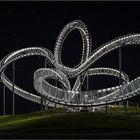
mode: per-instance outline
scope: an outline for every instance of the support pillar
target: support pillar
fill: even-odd
[[[108,114],[108,111],[107,102],[106,100],[105,109],[105,113]]]
[[[122,55],[121,46],[119,49],[119,73],[120,71],[119,76],[119,88],[122,83],[121,77],[122,67]],[[121,105],[121,102],[119,102],[119,105]],[[121,93],[121,88],[120,91]],[[123,101],[122,100],[122,102],[123,102]]]
[[[56,90],[57,94],[56,92],[56,98],[58,95],[58,87],[57,89],[58,84],[57,81],[58,83],[57,79],[55,82]],[[57,105],[55,102],[54,104],[55,104],[54,106],[56,109]]]
[[[13,62],[12,65],[12,70],[13,76],[12,74],[13,78],[13,83],[12,87],[13,97],[13,107],[12,105],[13,111],[13,115],[15,115],[15,95],[14,91],[15,81],[15,62]]]
[[[127,98],[127,108],[129,105],[129,100]]]
[[[81,103],[82,101],[82,96],[81,92],[82,88],[82,76],[80,74],[80,83],[79,92]],[[83,102],[85,100],[83,97]],[[78,98],[77,100],[78,103]],[[79,97],[75,97],[77,98]]]
[[[87,69],[87,92],[89,89],[89,74]]]
[[[7,114],[5,113],[6,111],[6,105],[5,102],[6,104],[6,100],[5,96],[6,98],[5,93],[5,85],[3,85],[3,115]]]
[[[87,91],[87,95],[88,95],[89,85],[89,74],[87,69],[87,79],[86,77],[87,83],[87,89],[86,87]],[[87,111],[87,106],[86,109]],[[88,96],[88,98],[89,98],[89,97]]]
[[[127,111],[127,101],[128,100],[124,101],[124,106],[126,113]]]
[[[43,111],[43,98],[41,94],[41,111]]]
[[[139,103],[137,98],[137,108],[139,107]],[[137,97],[138,98],[138,97]]]

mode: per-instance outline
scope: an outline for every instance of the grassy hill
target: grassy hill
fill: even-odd
[[[116,106],[108,109],[108,115],[103,112],[98,112],[94,113],[84,112],[74,113],[66,112],[66,109],[51,109],[47,111],[28,113],[30,114],[24,114],[12,116],[13,115],[0,116],[0,138],[140,138],[140,110],[139,108],[129,107],[126,112],[123,107],[120,107]]]

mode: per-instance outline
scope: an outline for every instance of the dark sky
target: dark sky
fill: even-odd
[[[5,56],[11,52],[22,48],[36,46],[45,47],[53,52],[56,39],[60,31],[64,25],[73,20],[78,19],[82,20],[86,25],[92,36],[93,44],[92,50],[93,50],[102,44],[114,38],[125,34],[132,33],[140,33],[140,2],[0,2],[0,60]],[[24,89],[33,93],[37,94],[33,87],[33,73],[39,68],[44,67],[44,59],[41,57],[29,57],[16,62],[16,84]],[[81,37],[78,31],[76,30],[71,32],[64,43],[62,51],[62,61],[65,65],[70,66],[75,66],[80,60],[82,49]],[[122,67],[123,71],[129,75],[131,80],[139,76],[140,67],[139,66],[140,58],[139,56],[140,50],[139,46],[131,46],[122,49]],[[90,89],[94,89],[103,88],[116,85],[118,84],[118,79],[113,77],[101,76],[95,76],[90,79]],[[98,67],[102,66],[106,67],[117,68],[118,70],[118,50],[116,50],[101,59],[90,67]],[[39,105],[16,96],[16,113],[22,113],[34,111],[40,109]],[[12,113],[12,95],[10,91],[6,88],[6,113]],[[0,114],[2,114],[2,83],[0,86]],[[11,65],[9,66],[6,71],[7,76],[11,79],[12,73]]]

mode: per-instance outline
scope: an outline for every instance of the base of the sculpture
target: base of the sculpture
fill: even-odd
[[[81,107],[83,108],[79,111],[82,112],[89,112],[88,108],[86,107]]]
[[[87,110],[80,110],[80,112],[89,112],[88,108]]]

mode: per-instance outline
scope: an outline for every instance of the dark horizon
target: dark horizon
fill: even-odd
[[[1,48],[0,55],[0,59],[12,52],[21,48],[37,46],[47,48],[53,53],[55,42],[58,35],[62,28],[69,22],[73,20],[78,19],[84,22],[92,36],[93,46],[92,51],[101,45],[115,38],[126,34],[135,33],[140,33],[140,2],[49,2],[1,2],[0,9],[0,42]],[[33,87],[33,73],[39,68],[44,67],[44,59],[40,57],[30,57],[18,61],[15,63],[16,67],[16,79],[15,83],[19,86],[26,90],[31,92],[37,94],[37,93]],[[82,50],[82,42],[80,34],[77,30],[73,30],[65,40],[64,45],[62,49],[62,62],[66,65],[72,67],[76,65],[80,62]],[[138,76],[140,70],[139,65],[140,59],[139,54],[140,50],[139,46],[135,45],[131,47],[126,47],[122,49],[122,70],[129,75],[131,81]],[[110,76],[95,76],[90,79],[90,89],[95,89],[108,87],[118,85],[118,79]],[[16,94],[15,111],[16,114],[30,112],[40,110],[40,105],[37,104],[22,98],[17,95]],[[119,68],[118,63],[118,49],[107,55],[91,66],[92,67],[101,67]],[[6,88],[6,114],[12,114],[12,92]],[[2,83],[0,89],[0,116],[3,112],[3,106]],[[12,69],[11,64],[5,72],[10,79],[12,78]],[[134,99],[139,99],[139,95],[138,97]]]

